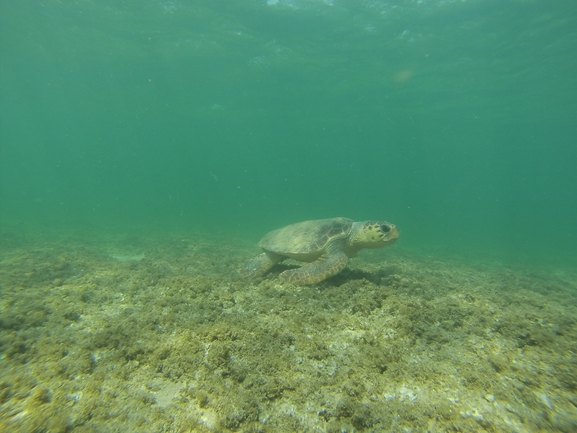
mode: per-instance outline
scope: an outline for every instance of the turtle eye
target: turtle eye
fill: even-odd
[[[390,226],[382,224],[380,228],[381,228],[381,231],[385,233],[389,233],[391,230]]]

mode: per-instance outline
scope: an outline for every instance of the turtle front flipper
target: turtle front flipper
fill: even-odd
[[[280,262],[285,258],[268,252],[263,252],[263,253],[247,261],[243,266],[240,271],[241,275],[245,278],[249,279],[258,277],[264,275],[268,271],[276,264]]]
[[[322,256],[317,260],[308,264],[304,265],[299,268],[285,271],[281,273],[279,277],[284,281],[293,283],[299,285],[315,284],[341,272],[346,267],[348,260],[347,255],[342,250],[337,250]]]

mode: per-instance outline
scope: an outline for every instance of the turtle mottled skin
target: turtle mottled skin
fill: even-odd
[[[253,278],[262,276],[276,264],[288,258],[308,263],[298,268],[284,271],[280,275],[281,280],[299,285],[315,284],[339,273],[346,267],[349,258],[355,256],[359,250],[366,248],[379,248],[391,245],[398,239],[399,233],[396,225],[383,221],[371,221],[355,222],[347,218],[334,218],[299,222],[270,232],[263,237],[258,244],[263,253],[247,261],[241,271],[246,278]]]

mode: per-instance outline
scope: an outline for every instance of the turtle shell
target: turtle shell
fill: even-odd
[[[305,256],[311,254],[320,253],[326,246],[329,242],[335,239],[343,238],[349,235],[354,221],[349,218],[335,218],[306,221],[292,224],[270,232],[263,237],[258,244],[260,248],[282,255],[301,255]]]

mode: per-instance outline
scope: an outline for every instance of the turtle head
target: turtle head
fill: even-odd
[[[396,225],[383,221],[365,221],[355,223],[357,226],[353,234],[351,241],[351,246],[356,249],[369,248],[380,248],[391,245],[399,238],[399,232]]]

